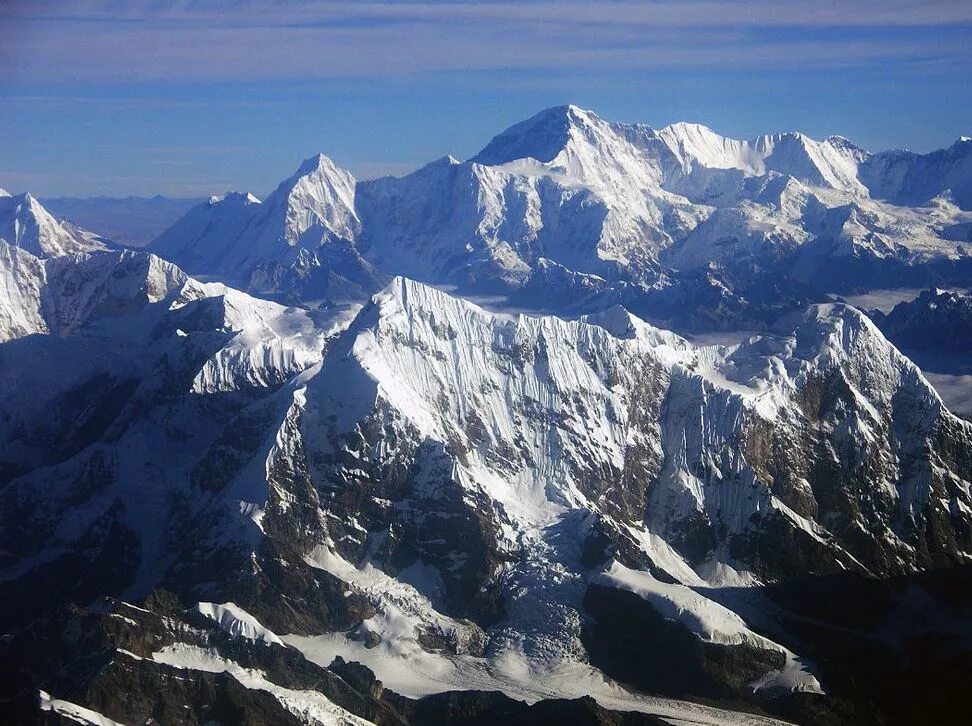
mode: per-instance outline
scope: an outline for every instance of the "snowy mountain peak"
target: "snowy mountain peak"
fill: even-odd
[[[372,300],[379,312],[379,317],[395,317],[396,313],[404,311],[429,310],[447,311],[450,307],[454,311],[465,308],[486,314],[486,312],[471,302],[452,296],[433,287],[404,276],[395,276],[387,286],[373,296]]]
[[[490,143],[471,160],[486,165],[499,165],[521,159],[532,158],[542,162],[550,162],[565,148],[571,139],[573,129],[582,129],[597,123],[603,123],[593,112],[587,111],[573,105],[565,105],[547,109],[524,121],[514,125],[492,139]]]
[[[825,142],[839,148],[845,148],[856,152],[862,159],[867,157],[869,153],[868,151],[851,140],[844,136],[835,134],[828,136],[825,140]]]
[[[9,197],[12,195],[4,189],[0,187],[0,197]]]
[[[677,177],[691,174],[697,170],[739,170],[746,176],[762,176],[771,171],[791,176],[810,185],[840,190],[864,197],[867,191],[857,178],[857,166],[868,154],[845,139],[837,137],[817,141],[799,132],[792,132],[761,136],[749,141],[726,137],[699,123],[680,122],[671,124],[657,131],[648,126],[608,123],[592,112],[569,105],[548,109],[508,129],[494,138],[472,161],[483,165],[500,166],[532,159],[540,162],[553,172],[567,173],[572,179],[597,186],[616,187],[619,173],[644,191],[657,195],[674,169]]]
[[[319,152],[303,161],[293,177],[301,177],[319,172],[324,174],[343,173],[347,173],[335,164],[329,157],[324,154]]]
[[[684,172],[688,172],[697,167],[716,169],[738,169],[754,174],[763,172],[760,155],[745,142],[724,137],[704,125],[695,123],[678,122],[667,126],[658,131],[658,135],[666,144],[679,161]]]
[[[862,195],[867,192],[857,178],[857,166],[866,156],[866,152],[842,137],[833,136],[823,141],[817,141],[799,132],[791,132],[760,136],[750,141],[740,140],[725,137],[700,124],[676,123],[665,127],[658,132],[680,163],[683,173],[689,173],[698,168],[740,170],[747,176],[761,176],[771,171],[787,175],[812,185],[836,189]]]
[[[767,169],[790,175],[814,185],[867,195],[867,190],[858,179],[858,165],[863,159],[862,152],[856,147],[835,143],[831,140],[817,141],[797,132],[759,137],[755,143],[756,149],[762,156]]]
[[[0,196],[0,239],[11,245],[23,248],[35,256],[43,258],[88,251],[105,250],[109,248],[98,236],[64,221],[60,221],[50,214],[38,200],[28,193],[15,196]]]
[[[236,193],[214,199],[193,209],[152,243],[153,251],[176,262],[192,274],[205,274],[263,294],[280,292],[281,288],[313,287],[317,296],[333,284],[374,289],[371,269],[352,248],[361,226],[355,210],[356,180],[322,153],[307,159],[261,203],[255,196]],[[331,294],[339,295],[335,286]]]
[[[344,239],[353,239],[360,225],[354,212],[355,180],[351,173],[339,167],[328,157],[323,154],[318,154],[305,160],[294,174],[280,185],[264,202],[266,216],[274,218],[270,231],[274,234],[280,234],[279,222],[283,220],[283,231],[280,239],[292,247],[298,245],[305,232],[314,227],[321,226],[329,233]]]

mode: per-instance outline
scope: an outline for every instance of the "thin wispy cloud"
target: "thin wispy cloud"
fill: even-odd
[[[97,0],[69,3],[46,0],[23,2],[13,1],[0,6],[0,18],[118,22],[152,20],[169,23],[215,21],[228,25],[273,27],[300,24],[347,24],[366,21],[400,22],[423,21],[468,25],[478,21],[500,21],[541,22],[561,25],[594,23],[598,24],[668,26],[920,26],[972,22],[972,8],[961,0],[848,0],[826,3],[814,0],[698,0],[666,1],[638,0],[595,2],[522,0],[518,2],[332,2],[324,0],[277,2],[170,2],[142,1],[124,2]]]
[[[931,3],[854,1],[839,3],[799,2],[736,2],[724,2],[484,3],[208,2],[160,3],[156,2],[14,3],[1,6],[0,19],[7,31],[4,51],[8,80],[112,80],[183,79],[193,81],[367,77],[492,69],[533,69],[593,66],[605,69],[638,69],[710,64],[750,67],[766,63],[809,63],[825,66],[970,55],[967,44],[957,41],[944,43],[927,32],[889,42],[885,34],[903,29],[972,23],[972,3],[940,0]],[[765,30],[806,28],[811,42],[774,42]],[[863,38],[848,34],[821,38],[821,30],[850,27],[877,29]]]
[[[682,120],[698,121],[735,137],[797,128],[812,135],[845,134],[868,148],[908,147],[930,151],[972,131],[972,4],[966,0],[685,0],[410,2],[163,0],[0,0],[0,157],[8,171],[0,175],[0,186],[57,194],[163,192],[188,196],[236,188],[266,192],[310,154],[323,150],[360,177],[403,173],[445,153],[472,156],[493,134],[547,106],[571,101],[594,109],[609,119],[662,124]],[[925,109],[936,108],[936,123],[930,126]]]

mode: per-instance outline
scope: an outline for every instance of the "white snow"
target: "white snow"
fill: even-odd
[[[66,222],[57,220],[29,193],[14,196],[4,193],[0,195],[0,240],[42,258],[105,250],[109,248],[96,235]]]
[[[123,725],[95,711],[64,700],[55,698],[41,689],[39,693],[41,711],[55,713],[69,721],[90,726],[123,726]]]
[[[265,643],[282,645],[283,641],[274,633],[260,624],[257,619],[234,603],[230,602],[221,604],[205,602],[200,602],[195,607],[196,611],[219,624],[220,628],[234,636]]]
[[[4,377],[3,410],[12,423],[104,370],[138,379],[176,402],[125,429],[112,453],[112,478],[100,496],[59,513],[56,539],[73,544],[117,496],[127,525],[141,536],[136,591],[148,590],[174,556],[159,523],[219,429],[199,412],[219,394],[284,386],[259,413],[267,429],[218,496],[188,503],[189,513],[218,512],[211,540],[253,547],[262,535],[270,498],[284,511],[293,499],[270,475],[274,457],[302,457],[312,469],[338,446],[356,460],[340,472],[352,480],[393,454],[384,440],[372,451],[348,451],[343,436],[372,414],[404,435],[443,446],[461,494],[488,502],[506,560],[497,573],[509,595],[506,620],[488,633],[439,613],[446,586],[440,571],[420,560],[392,578],[368,562],[347,563],[327,540],[307,555],[307,563],[336,575],[374,603],[377,614],[353,633],[305,637],[275,634],[233,603],[200,602],[198,611],[234,635],[268,643],[292,643],[325,664],[336,654],[369,664],[390,687],[412,696],[458,687],[498,688],[528,700],[590,692],[611,708],[668,709],[673,719],[722,718],[715,710],[631,695],[584,664],[578,636],[587,577],[578,553],[593,519],[617,527],[673,584],[614,563],[594,581],[635,592],[708,643],[757,645],[786,653],[785,669],[757,678],[754,689],[819,690],[819,684],[797,656],[755,632],[740,614],[708,597],[707,587],[760,585],[750,566],[719,549],[694,569],[670,544],[672,532],[689,517],[718,524],[729,534],[748,534],[754,515],[772,514],[823,544],[832,540],[825,526],[784,503],[745,454],[740,438],[752,423],[801,436],[798,392],[811,380],[833,375],[845,386],[847,417],[812,424],[859,450],[886,444],[889,425],[902,432],[889,452],[888,471],[923,445],[931,423],[948,414],[923,376],[859,312],[840,304],[816,306],[770,335],[733,337],[730,345],[697,345],[647,324],[619,308],[574,320],[491,311],[400,276],[364,307],[304,310],[256,298],[219,282],[201,282],[156,255],[108,251],[95,236],[52,218],[33,197],[0,194],[0,342],[34,337],[28,386],[22,378]],[[687,269],[785,258],[806,275],[846,259],[916,262],[968,256],[963,234],[972,217],[951,191],[923,186],[914,175],[963,182],[961,166],[926,168],[937,156],[871,155],[837,136],[818,141],[794,132],[734,141],[695,123],[660,128],[610,123],[574,105],[546,111],[500,135],[473,160],[441,159],[407,176],[360,183],[322,154],[310,158],[266,200],[234,192],[201,204],[156,241],[153,250],[182,259],[208,276],[273,293],[277,273],[321,269],[316,254],[346,254],[357,271],[373,265],[446,287],[480,279],[517,287],[544,266],[583,274],[588,282],[652,283],[657,263]],[[643,520],[625,521],[596,486],[628,475],[652,483]],[[89,459],[78,458],[29,474],[22,489],[56,511],[65,485]],[[873,484],[901,512],[928,502],[929,483],[888,474]],[[202,668],[240,669],[206,652],[175,646],[157,656]],[[459,642],[458,656],[428,653],[417,644],[416,628],[434,628]],[[248,682],[332,718],[326,706],[267,684],[262,673],[244,672]],[[54,546],[34,553],[0,575],[12,579],[63,552]],[[935,503],[963,515],[972,510],[968,487]],[[181,391],[165,389],[165,372],[191,365]],[[67,341],[59,359],[34,353],[38,341]],[[489,658],[469,655],[479,638],[489,639]],[[850,554],[833,546],[837,566],[855,562]],[[889,527],[886,536],[904,556],[912,556]],[[381,636],[377,648],[363,646],[369,633]],[[859,305],[885,300],[876,290]]]
[[[334,703],[318,691],[288,689],[271,682],[262,671],[245,668],[234,662],[223,658],[211,650],[183,643],[176,643],[152,654],[154,661],[179,668],[216,673],[227,673],[247,688],[265,691],[273,695],[284,708],[307,723],[325,726],[364,726],[370,722],[354,715]]]
[[[662,617],[680,623],[705,641],[726,645],[744,645],[781,652],[786,656],[786,666],[780,671],[769,672],[750,684],[753,690],[776,689],[822,692],[820,685],[805,663],[792,652],[768,639],[753,632],[739,615],[720,604],[705,597],[702,590],[689,588],[684,585],[661,582],[646,572],[633,570],[613,561],[609,568],[594,578],[593,582],[633,592],[649,602]]]

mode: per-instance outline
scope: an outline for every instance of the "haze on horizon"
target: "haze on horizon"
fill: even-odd
[[[817,138],[839,133],[872,150],[907,146],[919,152],[944,147],[972,129],[972,4],[955,0],[849,0],[843,3],[698,0],[687,2],[374,2],[351,3],[314,0],[273,5],[251,2],[14,2],[0,4],[0,187],[42,196],[145,195],[199,196],[235,188],[265,194],[309,155],[321,150],[360,178],[403,173],[445,154],[468,158],[500,131],[546,107],[571,102],[616,121],[640,121],[657,127],[676,121],[697,121],[734,138],[797,129]]]

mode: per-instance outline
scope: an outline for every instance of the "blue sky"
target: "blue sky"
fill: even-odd
[[[873,150],[900,146],[926,152],[972,133],[972,3],[967,0],[755,0],[560,2],[377,2],[101,1],[57,2],[8,0],[0,6],[0,187],[39,195],[202,195],[235,189],[264,194],[312,154],[321,150],[362,178],[403,173],[445,154],[470,157],[497,132],[545,107],[572,102],[617,121],[641,121],[656,126],[680,120],[700,122],[737,138],[797,128],[817,138],[838,132]]]

